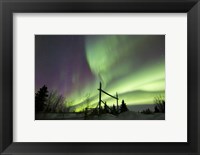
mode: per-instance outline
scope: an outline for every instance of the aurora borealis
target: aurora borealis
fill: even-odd
[[[102,82],[102,88],[107,92],[113,95],[117,92],[119,96],[119,103],[123,99],[128,106],[141,105],[145,105],[146,107],[153,104],[154,97],[165,94],[165,35],[35,35],[35,91],[36,91],[45,84],[48,88],[48,91],[55,90],[65,98],[66,102],[70,102],[74,110],[78,111],[86,107],[86,100],[90,107],[95,107],[98,102],[98,93],[99,83]],[[102,99],[107,102],[108,105],[112,105],[116,103],[116,101],[108,96],[102,94]]]

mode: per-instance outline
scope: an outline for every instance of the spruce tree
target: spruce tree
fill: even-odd
[[[128,111],[128,109],[123,99],[122,102],[122,103],[120,107],[120,111],[121,113],[124,112]]]
[[[38,112],[44,111],[46,105],[45,104],[46,101],[48,96],[48,91],[46,86],[45,85],[41,88],[40,89],[35,95],[35,110],[36,114]]]
[[[114,115],[118,114],[117,113],[116,106],[114,105],[113,105],[111,114],[112,113]]]
[[[109,110],[107,104],[105,102],[104,107],[104,113],[109,113]]]

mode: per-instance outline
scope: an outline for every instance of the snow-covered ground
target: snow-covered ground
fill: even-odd
[[[131,111],[127,111],[127,112],[122,113],[117,116],[115,116],[111,114],[104,114],[100,116],[101,117],[96,116],[90,119],[99,120],[165,120],[165,115],[164,113],[148,114],[143,114],[136,112]]]
[[[165,120],[165,114],[163,113],[145,114],[140,113],[132,111],[129,111],[122,113],[117,116],[110,114],[103,114],[99,116],[93,116],[86,119],[93,120]],[[84,114],[82,113],[47,113],[42,113],[40,114],[36,114],[36,120],[84,120]]]

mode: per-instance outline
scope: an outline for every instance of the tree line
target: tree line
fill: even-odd
[[[52,91],[49,93],[46,85],[45,85],[39,89],[35,95],[35,111],[36,113],[43,112],[69,112],[70,110],[71,103],[66,101],[64,97],[63,96],[58,94],[56,91]]]

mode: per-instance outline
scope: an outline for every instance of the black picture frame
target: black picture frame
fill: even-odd
[[[174,154],[193,155],[200,154],[200,105],[199,101],[200,97],[199,93],[200,83],[198,79],[200,76],[199,68],[200,54],[199,55],[200,44],[199,40],[200,34],[200,4],[199,0],[0,0],[0,78],[0,150],[1,154],[62,154],[96,154],[100,155],[113,154],[123,155],[130,154],[136,154],[140,155],[147,154]],[[88,13],[99,12],[126,13],[130,12],[161,13],[187,13],[188,20],[188,30],[187,28],[188,42],[188,62],[187,66],[188,72],[187,77],[188,81],[187,85],[188,91],[188,143],[124,143],[120,142],[116,143],[79,143],[81,142],[73,143],[53,143],[55,142],[47,143],[19,143],[13,142],[13,104],[13,33],[13,13],[47,13],[49,12],[53,13],[74,12],[90,12]]]

